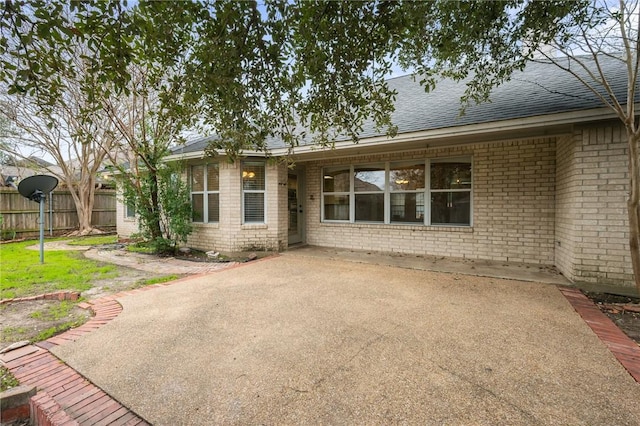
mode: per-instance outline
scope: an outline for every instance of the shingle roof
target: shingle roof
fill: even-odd
[[[440,81],[432,92],[427,93],[419,83],[420,78],[409,75],[388,80],[389,87],[397,92],[397,98],[391,122],[398,127],[398,134],[447,128],[500,121],[591,109],[603,106],[602,102],[573,76],[550,63],[530,62],[523,71],[514,73],[509,81],[493,89],[489,102],[469,106],[464,115],[460,117],[460,99],[466,87],[466,82],[458,82],[448,79]],[[626,99],[626,74],[623,64],[614,58],[601,58],[602,66],[620,101]],[[185,145],[174,150],[174,154],[203,151],[211,137],[196,139]],[[359,135],[361,139],[383,135],[384,129],[380,132],[376,131],[372,122],[367,122]],[[269,149],[283,148],[284,144],[278,140],[268,140]],[[572,69],[586,74],[573,63]]]
[[[529,63],[524,71],[514,73],[511,80],[493,89],[490,98],[490,102],[469,106],[464,116],[459,116],[460,106],[460,99],[466,87],[464,82],[445,80],[439,82],[434,91],[429,93],[418,87],[411,77],[403,77],[390,80],[388,85],[398,91],[396,110],[392,116],[394,124],[398,126],[398,133],[428,130],[491,122],[596,108],[603,106],[601,101],[575,78],[551,63]],[[625,96],[626,90],[624,69],[619,61],[605,60],[605,70],[611,81],[616,82],[616,91],[620,97]],[[365,129],[361,137],[368,137],[378,135],[371,129]]]

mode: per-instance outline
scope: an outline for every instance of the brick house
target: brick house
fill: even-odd
[[[410,75],[388,80],[398,94],[393,120],[398,127],[398,135],[392,139],[376,132],[372,126],[364,128],[358,145],[346,140],[337,140],[334,149],[321,149],[307,144],[294,149],[295,168],[265,160],[264,153],[244,152],[244,160],[229,164],[223,157],[205,158],[203,151],[209,138],[197,139],[175,150],[168,160],[185,160],[194,210],[194,231],[187,242],[193,248],[228,251],[265,249],[286,250],[289,245],[303,243],[310,245],[551,265],[556,266],[569,280],[631,286],[633,277],[629,253],[626,202],[628,187],[627,151],[624,129],[612,112],[568,74],[549,64],[534,63],[492,92],[491,102],[469,107],[463,116],[458,115],[464,84],[443,80],[432,93],[426,93]],[[620,83],[616,90],[626,94],[624,68],[612,62],[605,64],[612,79]],[[118,205],[118,233],[128,235],[134,223],[126,218],[125,207]],[[287,148],[277,141],[270,141],[271,157],[286,156]]]

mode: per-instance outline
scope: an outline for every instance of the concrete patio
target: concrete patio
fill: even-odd
[[[357,263],[291,253],[206,275],[189,278],[179,283],[118,299],[124,311],[97,331],[50,350],[113,397],[155,425],[232,423],[271,424],[370,424],[393,423],[450,424],[640,424],[640,387],[584,322],[554,285]]]

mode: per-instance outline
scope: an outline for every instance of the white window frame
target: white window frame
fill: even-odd
[[[474,175],[473,158],[470,156],[462,156],[460,157],[447,157],[430,159],[427,163],[428,171],[427,175],[428,201],[428,222],[430,226],[443,227],[473,227],[473,199]],[[456,193],[469,192],[469,224],[439,224],[441,223],[435,224],[431,223],[431,194],[434,193]],[[457,162],[467,162],[470,164],[471,172],[471,180],[469,188],[451,189],[431,189],[431,165],[441,163],[454,163]]]
[[[253,160],[241,161],[240,174],[240,179],[242,194],[241,210],[242,224],[267,224],[267,190],[266,192],[268,178],[267,177],[267,169],[265,161]],[[245,194],[250,194],[253,193],[259,193],[263,194],[263,221],[246,221],[245,202]],[[243,174],[245,170],[245,165],[261,165],[264,170],[264,187],[260,190],[248,190],[244,188]]]
[[[428,201],[427,187],[429,176],[428,161],[415,161],[408,160],[404,161],[394,161],[386,163],[386,181],[388,189],[387,198],[385,200],[385,207],[389,214],[385,218],[385,223],[389,224],[406,225],[423,225],[427,224],[427,214],[430,202]],[[423,222],[410,222],[392,221],[392,216],[391,194],[419,194],[423,194],[424,200]],[[424,170],[425,178],[424,182],[422,182],[424,188],[411,190],[392,190],[391,187],[391,175],[390,175],[392,168],[418,164],[422,164]]]
[[[336,223],[350,223],[354,222],[355,214],[354,191],[354,168],[352,164],[351,166],[329,166],[321,169],[321,190],[322,194],[321,199],[321,219],[323,222]],[[341,219],[325,219],[325,195],[342,196],[349,196],[349,217],[347,220]],[[349,185],[350,190],[346,192],[344,191],[325,192],[324,187],[325,169],[348,169],[350,178]]]
[[[384,225],[413,226],[454,227],[473,227],[473,211],[474,177],[473,156],[469,156],[449,157],[426,159],[422,162],[413,160],[366,163],[358,163],[347,166],[331,165],[321,168],[321,222],[326,223],[342,223]],[[356,205],[355,198],[355,167],[379,167],[384,164],[385,176],[384,203],[384,222],[356,221],[355,216]],[[446,193],[461,192],[468,192],[470,200],[469,210],[469,224],[431,224],[431,193]],[[468,162],[471,167],[471,180],[469,188],[455,189],[431,189],[431,164],[450,162]],[[397,193],[423,193],[425,202],[423,222],[393,222],[391,216],[391,194]],[[391,190],[390,179],[391,164],[395,167],[419,163],[424,164],[425,176],[424,188],[413,190]],[[324,192],[324,181],[325,171],[337,168],[348,169],[350,174],[350,187],[348,192]],[[349,196],[349,220],[325,219],[325,195],[339,196],[344,195]],[[356,194],[379,193],[363,191]]]
[[[194,221],[192,216],[192,223],[201,223],[205,224],[210,223],[219,223],[219,220],[209,220],[209,205],[208,203],[210,194],[218,194],[218,211],[220,211],[220,197],[219,184],[217,190],[208,190],[208,180],[209,166],[215,166],[218,171],[218,181],[220,176],[219,163],[215,162],[210,163],[192,164],[189,169],[189,181],[191,204],[193,209],[193,195],[203,195],[203,214],[202,221]],[[193,191],[191,187],[193,182],[192,178],[193,174],[193,167],[203,167],[204,172],[203,175],[203,191]]]
[[[127,202],[125,199],[124,206],[124,219],[127,220],[135,220],[136,215],[135,210],[135,203],[133,202]]]

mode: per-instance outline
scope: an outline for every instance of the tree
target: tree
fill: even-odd
[[[177,78],[173,83],[169,83],[166,75],[149,73],[146,68],[134,64],[135,71],[132,71],[131,85],[126,92],[130,94],[101,98],[103,116],[110,121],[120,142],[120,149],[114,152],[126,152],[126,163],[116,155],[110,156],[111,162],[117,171],[117,180],[123,191],[125,201],[134,207],[144,237],[155,244],[159,251],[169,251],[175,248],[177,242],[184,241],[191,230],[190,223],[191,213],[189,192],[185,182],[180,180],[181,170],[174,165],[167,165],[162,160],[169,152],[169,145],[180,137],[180,133],[187,124],[192,123],[195,115],[182,113],[176,113],[174,109],[164,109],[161,98],[172,99],[176,104],[180,102],[179,96],[183,91],[183,78]]]
[[[134,36],[132,50],[135,54],[127,68],[128,83],[120,89],[95,95],[101,114],[109,120],[115,130],[121,146],[121,151],[126,152],[128,161],[124,164],[116,158],[112,158],[112,163],[118,171],[118,180],[124,191],[125,200],[134,206],[145,238],[154,243],[159,251],[170,251],[191,232],[191,217],[190,194],[186,185],[180,178],[181,171],[178,167],[165,164],[162,159],[169,153],[169,146],[182,140],[182,131],[195,127],[203,104],[191,97],[187,48],[197,35],[191,23],[172,17],[172,3],[141,4],[131,11],[130,18],[137,31]],[[178,23],[171,32],[164,32],[166,18],[177,19],[174,24]],[[180,6],[188,10],[193,5],[186,3]]]
[[[1,59],[0,76],[12,92],[37,94],[43,106],[53,102],[62,85],[56,74],[60,68],[73,68],[67,61],[73,40],[83,40],[90,50],[97,81],[112,81],[111,91],[126,92],[131,77],[129,63],[144,58],[146,66],[161,67],[183,54],[191,99],[202,106],[200,119],[219,135],[212,147],[234,156],[244,149],[264,149],[267,137],[277,137],[292,147],[307,139],[329,146],[337,135],[347,135],[356,141],[364,122],[371,117],[378,128],[386,128],[391,135],[395,130],[389,119],[395,95],[383,81],[396,63],[418,70],[427,89],[432,88],[439,76],[460,79],[471,76],[464,102],[486,100],[492,87],[509,78],[512,71],[523,67],[534,48],[567,25],[563,18],[571,14],[578,16],[590,4],[585,1],[547,1],[512,0],[500,2],[394,2],[378,1],[355,2],[266,0],[260,7],[257,2],[206,0],[195,2],[141,2],[129,8],[116,1],[71,4],[74,20],[69,22],[58,3],[33,0],[6,0],[0,28],[0,47],[12,48],[11,61]],[[32,48],[41,39],[57,49],[42,51]]]
[[[198,116],[196,112],[178,102],[186,84],[183,49],[195,34],[188,26],[178,25],[178,19],[172,21],[175,27],[171,34],[163,33],[164,8],[141,6],[127,10],[120,2],[72,3],[67,7],[62,4],[33,1],[7,1],[4,6],[0,46],[9,47],[0,57],[4,67],[0,74],[8,84],[10,100],[20,106],[21,114],[13,114],[29,138],[22,138],[19,143],[43,150],[53,156],[62,170],[61,178],[66,181],[74,196],[82,233],[89,229],[96,173],[102,166],[103,159],[108,158],[115,168],[129,198],[135,197],[136,209],[149,238],[154,241],[174,238],[178,228],[181,239],[188,227],[178,226],[175,219],[182,216],[180,211],[167,211],[168,207],[180,205],[163,193],[164,188],[182,189],[171,181],[161,161],[168,151],[169,144],[179,139],[181,130]],[[70,156],[79,165],[79,169],[70,167]],[[161,32],[155,32],[155,20],[159,21]]]
[[[7,1],[3,5],[0,27],[0,77],[5,84],[2,96],[3,103],[12,107],[0,110],[0,115],[13,122],[18,131],[8,149],[15,158],[43,154],[53,158],[58,167],[45,169],[66,184],[74,200],[79,222],[78,233],[82,235],[94,232],[91,222],[97,174],[107,153],[114,148],[114,134],[108,122],[95,109],[95,93],[101,93],[118,79],[110,70],[120,61],[120,55],[111,56],[119,43],[111,34],[124,35],[119,30],[124,15],[118,15],[119,2],[101,2],[94,5],[79,3]],[[96,46],[110,46],[110,55],[100,55],[104,51]]]
[[[625,128],[629,157],[628,169],[629,177],[629,194],[627,203],[629,226],[629,241],[632,264],[637,288],[640,292],[640,118],[636,109],[636,103],[639,99],[640,47],[640,5],[638,1],[620,0],[617,4],[604,1],[595,3],[579,15],[570,14],[566,18],[566,24],[561,31],[544,39],[545,44],[551,48],[537,48],[538,57],[553,64],[579,81],[587,90],[595,95],[603,104],[614,112]],[[603,59],[616,61],[619,65],[618,70],[626,76],[626,87],[621,91],[615,84],[611,71],[603,66]]]
[[[99,232],[91,225],[98,171],[104,167],[103,162],[107,153],[116,148],[114,132],[110,122],[102,115],[91,110],[91,106],[87,96],[87,91],[94,83],[86,62],[83,58],[87,51],[80,46],[76,46],[74,57],[68,59],[74,63],[74,73],[60,72],[56,78],[61,82],[57,100],[43,107],[38,98],[30,93],[9,95],[5,93],[0,96],[1,103],[7,107],[0,109],[0,117],[12,123],[15,129],[13,137],[3,145],[6,152],[16,159],[27,159],[32,156],[49,157],[55,161],[57,167],[44,167],[43,172],[53,175],[66,185],[74,201],[79,223],[77,233],[83,235]]]
[[[4,165],[8,163],[11,159],[11,158],[7,151],[11,139],[15,134],[12,123],[7,119],[4,116],[0,115],[0,165]]]

